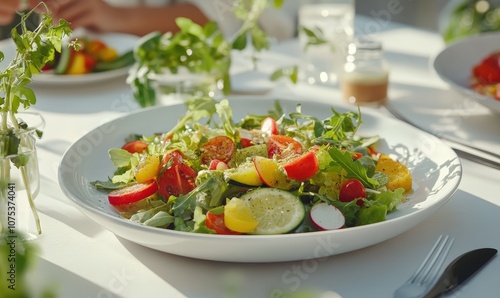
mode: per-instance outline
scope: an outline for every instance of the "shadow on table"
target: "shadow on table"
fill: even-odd
[[[40,297],[43,292],[48,290],[57,297],[63,298],[67,297],[76,298],[103,297],[110,297],[119,298],[124,296],[93,283],[86,279],[53,263],[43,259],[39,259],[35,267],[29,275],[30,290],[35,294],[31,297]],[[88,264],[88,266],[95,266],[95,264]]]

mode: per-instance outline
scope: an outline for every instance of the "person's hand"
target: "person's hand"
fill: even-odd
[[[39,4],[42,0],[0,0],[0,25],[7,25],[11,24],[14,20],[16,14],[20,12],[29,10],[33,8]],[[62,1],[58,0],[56,1]]]
[[[74,29],[79,27],[83,27],[98,32],[102,32],[109,31],[113,24],[116,15],[111,12],[112,8],[103,0],[45,0],[45,2],[52,12],[52,16],[55,21],[62,19],[66,20],[71,23],[71,28]]]
[[[7,25],[12,23],[14,19],[17,10],[18,11],[20,7],[20,1],[18,0],[0,0],[0,25]]]

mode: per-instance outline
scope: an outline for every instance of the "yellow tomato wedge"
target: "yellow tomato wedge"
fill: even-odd
[[[139,162],[135,170],[135,178],[138,183],[145,183],[154,179],[158,173],[160,162],[158,156],[154,155],[144,155]]]
[[[255,218],[250,208],[245,201],[237,198],[233,198],[225,205],[224,210],[224,222],[227,228],[231,229],[230,230],[242,233],[247,233],[251,232],[258,226],[258,222]]]
[[[387,184],[387,189],[394,190],[398,188],[404,188],[405,192],[411,191],[412,187],[412,176],[408,168],[402,163],[393,159],[387,155],[382,154],[379,159],[376,166],[376,171],[382,172],[387,175],[389,180]]]

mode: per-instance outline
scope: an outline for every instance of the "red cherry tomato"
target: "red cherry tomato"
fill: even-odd
[[[296,140],[291,137],[284,135],[271,135],[267,142],[268,157],[272,159],[275,154],[281,157],[287,157],[296,154],[301,154],[303,149],[301,144]],[[286,154],[284,150],[288,148],[290,149],[286,151]]]
[[[363,155],[363,154],[359,152],[354,152],[353,160],[356,160],[364,156]]]
[[[316,155],[312,150],[302,155],[283,165],[288,177],[295,180],[302,181],[306,180],[310,178],[317,172],[319,168],[319,164]]]
[[[114,206],[119,205],[128,204],[136,202],[146,198],[156,193],[158,189],[158,184],[154,180],[148,183],[140,183],[129,186],[121,189],[115,190],[109,193],[108,196],[109,203]]]
[[[475,78],[479,80],[480,83],[487,84],[494,84],[500,82],[500,52],[496,52],[489,55],[483,59],[480,63],[473,67],[473,74]]]
[[[158,175],[157,179],[158,187],[158,193],[167,201],[171,195],[178,197],[180,195],[186,194],[195,188],[195,181],[197,174],[191,167],[183,163],[180,164],[174,164],[170,167],[166,166],[162,169]]]
[[[368,147],[367,148],[367,153],[370,155],[377,155],[378,153],[374,146],[370,146]]]
[[[131,153],[140,153],[147,149],[148,145],[146,142],[139,140],[136,140],[128,142],[122,146],[122,150],[123,149]]]
[[[492,65],[488,64],[481,64],[474,67],[473,71],[474,77],[478,79],[481,83],[488,84],[492,84],[500,82],[500,68],[497,66]]]
[[[355,203],[361,206],[363,205],[363,200],[361,200],[361,198],[366,198],[366,190],[362,183],[358,180],[353,178],[354,179],[349,179],[345,181],[341,187],[339,195],[339,200],[342,202],[350,202],[356,199],[360,199]]]
[[[217,234],[230,235],[236,235],[241,234],[241,233],[233,231],[226,227],[224,221],[224,213],[219,214],[215,214],[210,211],[206,211],[206,218],[205,223],[207,227],[208,228],[214,230]]]
[[[241,148],[245,148],[248,147],[253,146],[253,144],[252,140],[245,138],[241,138],[240,142],[241,146]]]
[[[278,133],[278,127],[276,121],[276,120],[271,117],[268,117],[264,119],[261,124],[261,131],[269,134],[270,135],[277,135]]]
[[[211,160],[217,159],[222,161],[227,164],[232,157],[236,149],[234,142],[232,139],[226,136],[217,136],[207,141],[205,144],[203,144],[200,149],[201,151],[201,160],[203,164],[210,164]]]
[[[96,59],[95,59],[89,55],[85,53],[82,53],[84,58],[84,62],[85,68],[87,71],[87,72],[91,72],[97,63]]]

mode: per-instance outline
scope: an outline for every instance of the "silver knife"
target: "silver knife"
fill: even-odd
[[[433,298],[440,297],[445,294],[450,292],[462,285],[489,262],[497,253],[497,249],[489,248],[482,248],[467,252],[458,257],[447,266],[442,275],[430,292],[425,295],[424,298]]]

